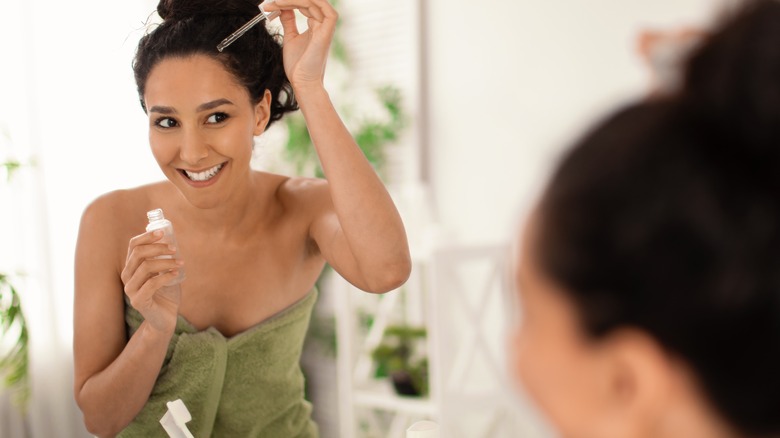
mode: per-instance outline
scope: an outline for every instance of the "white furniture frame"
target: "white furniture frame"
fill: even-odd
[[[509,274],[509,247],[504,245],[438,247],[428,257],[415,259],[412,277],[402,289],[379,296],[370,295],[358,290],[336,274],[331,277],[328,291],[336,296],[339,396],[341,438],[403,438],[405,430],[416,421],[427,419],[441,424],[441,436],[479,438],[516,437],[522,428],[522,413],[515,397],[514,385],[507,374],[507,332],[519,311]],[[396,396],[388,382],[374,379],[371,352],[381,342],[385,329],[400,318],[411,324],[425,326],[428,334],[426,344],[429,363],[430,394],[426,399]],[[368,331],[359,322],[361,310],[374,317]]]

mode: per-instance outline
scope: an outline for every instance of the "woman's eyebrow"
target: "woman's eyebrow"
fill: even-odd
[[[178,112],[173,108],[171,107],[162,106],[154,106],[149,109],[149,112],[154,112],[164,114],[174,114]]]
[[[196,111],[199,112],[210,110],[225,104],[233,105],[233,102],[225,98],[221,98],[213,101],[207,102],[200,105],[196,108]],[[154,112],[164,114],[176,114],[177,110],[172,107],[165,106],[161,106],[157,105],[150,108],[148,112]]]
[[[233,102],[225,98],[221,98],[216,100],[204,103],[198,106],[196,110],[198,112],[210,110],[222,105],[228,104],[233,106]]]

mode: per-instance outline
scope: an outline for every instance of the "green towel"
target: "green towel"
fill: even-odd
[[[304,377],[300,367],[300,359],[304,339],[317,294],[316,288],[302,299],[271,318],[228,339],[212,327],[200,332],[180,315],[160,373],[147,403],[129,426],[120,433],[118,437],[168,437],[159,421],[167,411],[166,403],[181,398],[191,414],[193,419],[186,425],[195,437],[229,437],[318,438],[317,427],[311,419],[311,406],[304,398]],[[125,301],[125,317],[130,337],[138,328],[144,318]]]

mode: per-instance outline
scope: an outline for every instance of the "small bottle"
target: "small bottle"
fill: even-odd
[[[146,228],[147,232],[158,230],[162,230],[164,234],[159,242],[168,244],[176,247],[176,253],[173,255],[162,255],[157,258],[171,258],[180,259],[178,245],[174,233],[172,223],[164,217],[162,209],[158,208],[147,212],[147,216],[149,223]],[[179,266],[179,275],[170,282],[165,285],[167,286],[172,286],[181,283],[186,277],[184,268]]]

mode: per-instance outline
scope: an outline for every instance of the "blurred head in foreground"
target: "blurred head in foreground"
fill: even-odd
[[[515,339],[515,368],[527,391],[562,435],[568,437],[780,437],[780,0],[751,1],[720,24],[692,54],[686,66],[683,88],[675,95],[636,103],[620,110],[599,123],[564,156],[525,227],[516,274],[524,314]]]

